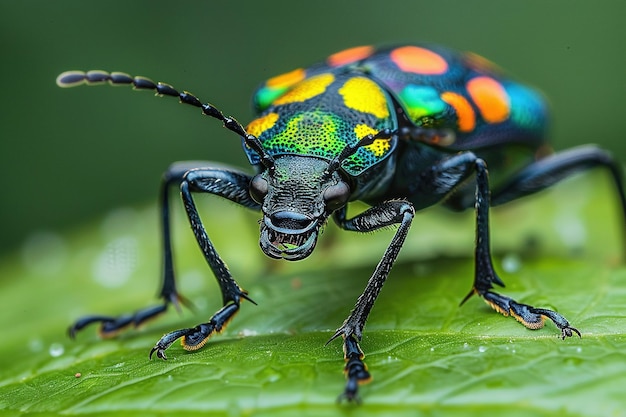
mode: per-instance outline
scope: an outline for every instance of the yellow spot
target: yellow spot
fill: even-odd
[[[306,72],[303,68],[299,68],[290,72],[279,75],[272,78],[266,81],[266,86],[273,89],[287,88],[292,86],[305,79]]]
[[[390,144],[388,139],[376,139],[372,144],[364,147],[372,152],[375,156],[379,157],[384,155],[388,152],[390,148]],[[361,139],[370,134],[374,134],[378,133],[378,131],[365,124],[358,124],[354,129],[356,136]]]
[[[325,92],[327,88],[335,79],[334,75],[328,73],[315,76],[298,83],[289,91],[274,101],[273,104],[280,105],[298,102],[302,102],[319,95]]]
[[[251,134],[258,138],[266,131],[274,126],[279,117],[278,113],[270,113],[266,115],[258,118],[254,120],[247,126],[246,131]]]
[[[379,118],[385,118],[389,117],[389,111],[387,103],[387,98],[381,89],[376,83],[365,77],[353,77],[346,82],[338,91],[343,97],[345,106],[358,111],[371,114]]]

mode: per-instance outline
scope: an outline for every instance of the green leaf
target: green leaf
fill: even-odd
[[[182,214],[176,218],[175,247],[180,290],[196,304],[196,311],[172,312],[142,329],[121,334],[117,339],[99,340],[91,327],[71,342],[65,334],[68,323],[88,313],[120,314],[155,303],[159,272],[159,245],[156,209],[119,209],[97,224],[67,235],[43,233],[31,237],[20,251],[0,262],[0,304],[2,308],[0,358],[0,415],[149,416],[153,415],[272,416],[378,415],[479,416],[502,414],[509,416],[617,416],[626,408],[623,392],[626,381],[626,270],[618,261],[622,252],[621,223],[605,177],[593,176],[563,184],[545,195],[492,210],[492,236],[496,266],[507,286],[502,292],[520,301],[559,310],[584,336],[562,340],[552,323],[535,332],[495,313],[476,297],[459,307],[472,282],[473,213],[458,215],[435,210],[417,215],[405,248],[371,314],[362,344],[374,381],[361,387],[362,405],[335,404],[344,384],[341,342],[324,345],[349,312],[394,231],[355,235],[328,227],[311,259],[296,264],[267,260],[258,249],[258,216],[211,198],[200,198],[200,206],[210,235],[235,276],[258,304],[246,303],[229,328],[196,353],[187,353],[177,343],[168,350],[168,361],[148,360],[149,350],[164,332],[201,323],[221,306],[217,286],[194,243]]]

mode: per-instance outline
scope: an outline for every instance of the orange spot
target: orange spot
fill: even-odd
[[[485,76],[479,76],[468,81],[466,87],[469,94],[478,108],[484,120],[489,123],[496,123],[505,121],[509,117],[510,111],[510,100],[503,86],[493,78]]]
[[[331,55],[327,58],[327,62],[329,66],[335,67],[349,64],[368,57],[374,52],[374,46],[360,46],[341,51]]]
[[[501,68],[491,61],[475,53],[471,52],[467,52],[464,54],[466,60],[469,67],[482,72],[500,73],[502,72]]]
[[[266,81],[266,86],[273,89],[288,88],[305,79],[306,72],[303,68],[299,68],[292,71],[273,77]]]
[[[405,46],[394,49],[390,54],[390,59],[403,71],[421,74],[428,74],[433,75],[446,73],[448,65],[444,58],[432,51],[421,47],[413,46]]]
[[[335,79],[334,75],[327,73],[315,76],[305,80],[297,84],[289,91],[274,101],[273,104],[278,105],[287,104],[297,102],[302,102],[321,94],[325,92],[327,88]]]
[[[251,134],[258,138],[267,130],[272,128],[280,116],[276,113],[269,113],[266,115],[258,118],[254,120],[246,127],[246,131]]]
[[[475,114],[471,105],[467,99],[461,95],[451,92],[445,92],[440,95],[441,99],[454,108],[458,118],[458,127],[461,132],[471,132],[475,127]]]

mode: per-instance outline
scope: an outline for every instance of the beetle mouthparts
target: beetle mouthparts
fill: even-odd
[[[273,258],[290,260],[294,261],[303,259],[309,256],[315,247],[317,239],[317,231],[313,229],[303,233],[296,234],[279,232],[267,227],[263,227],[260,237],[260,244],[261,248],[266,255]]]

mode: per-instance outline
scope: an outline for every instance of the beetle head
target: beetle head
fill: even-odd
[[[322,159],[295,155],[286,155],[275,159],[272,169],[267,169],[253,178],[250,185],[250,195],[262,205],[263,217],[260,228],[260,245],[264,253],[270,257],[291,260],[299,260],[308,257],[315,247],[320,229],[333,211],[345,206],[350,196],[350,188],[347,182],[343,180],[337,169],[329,171],[329,162]]]

